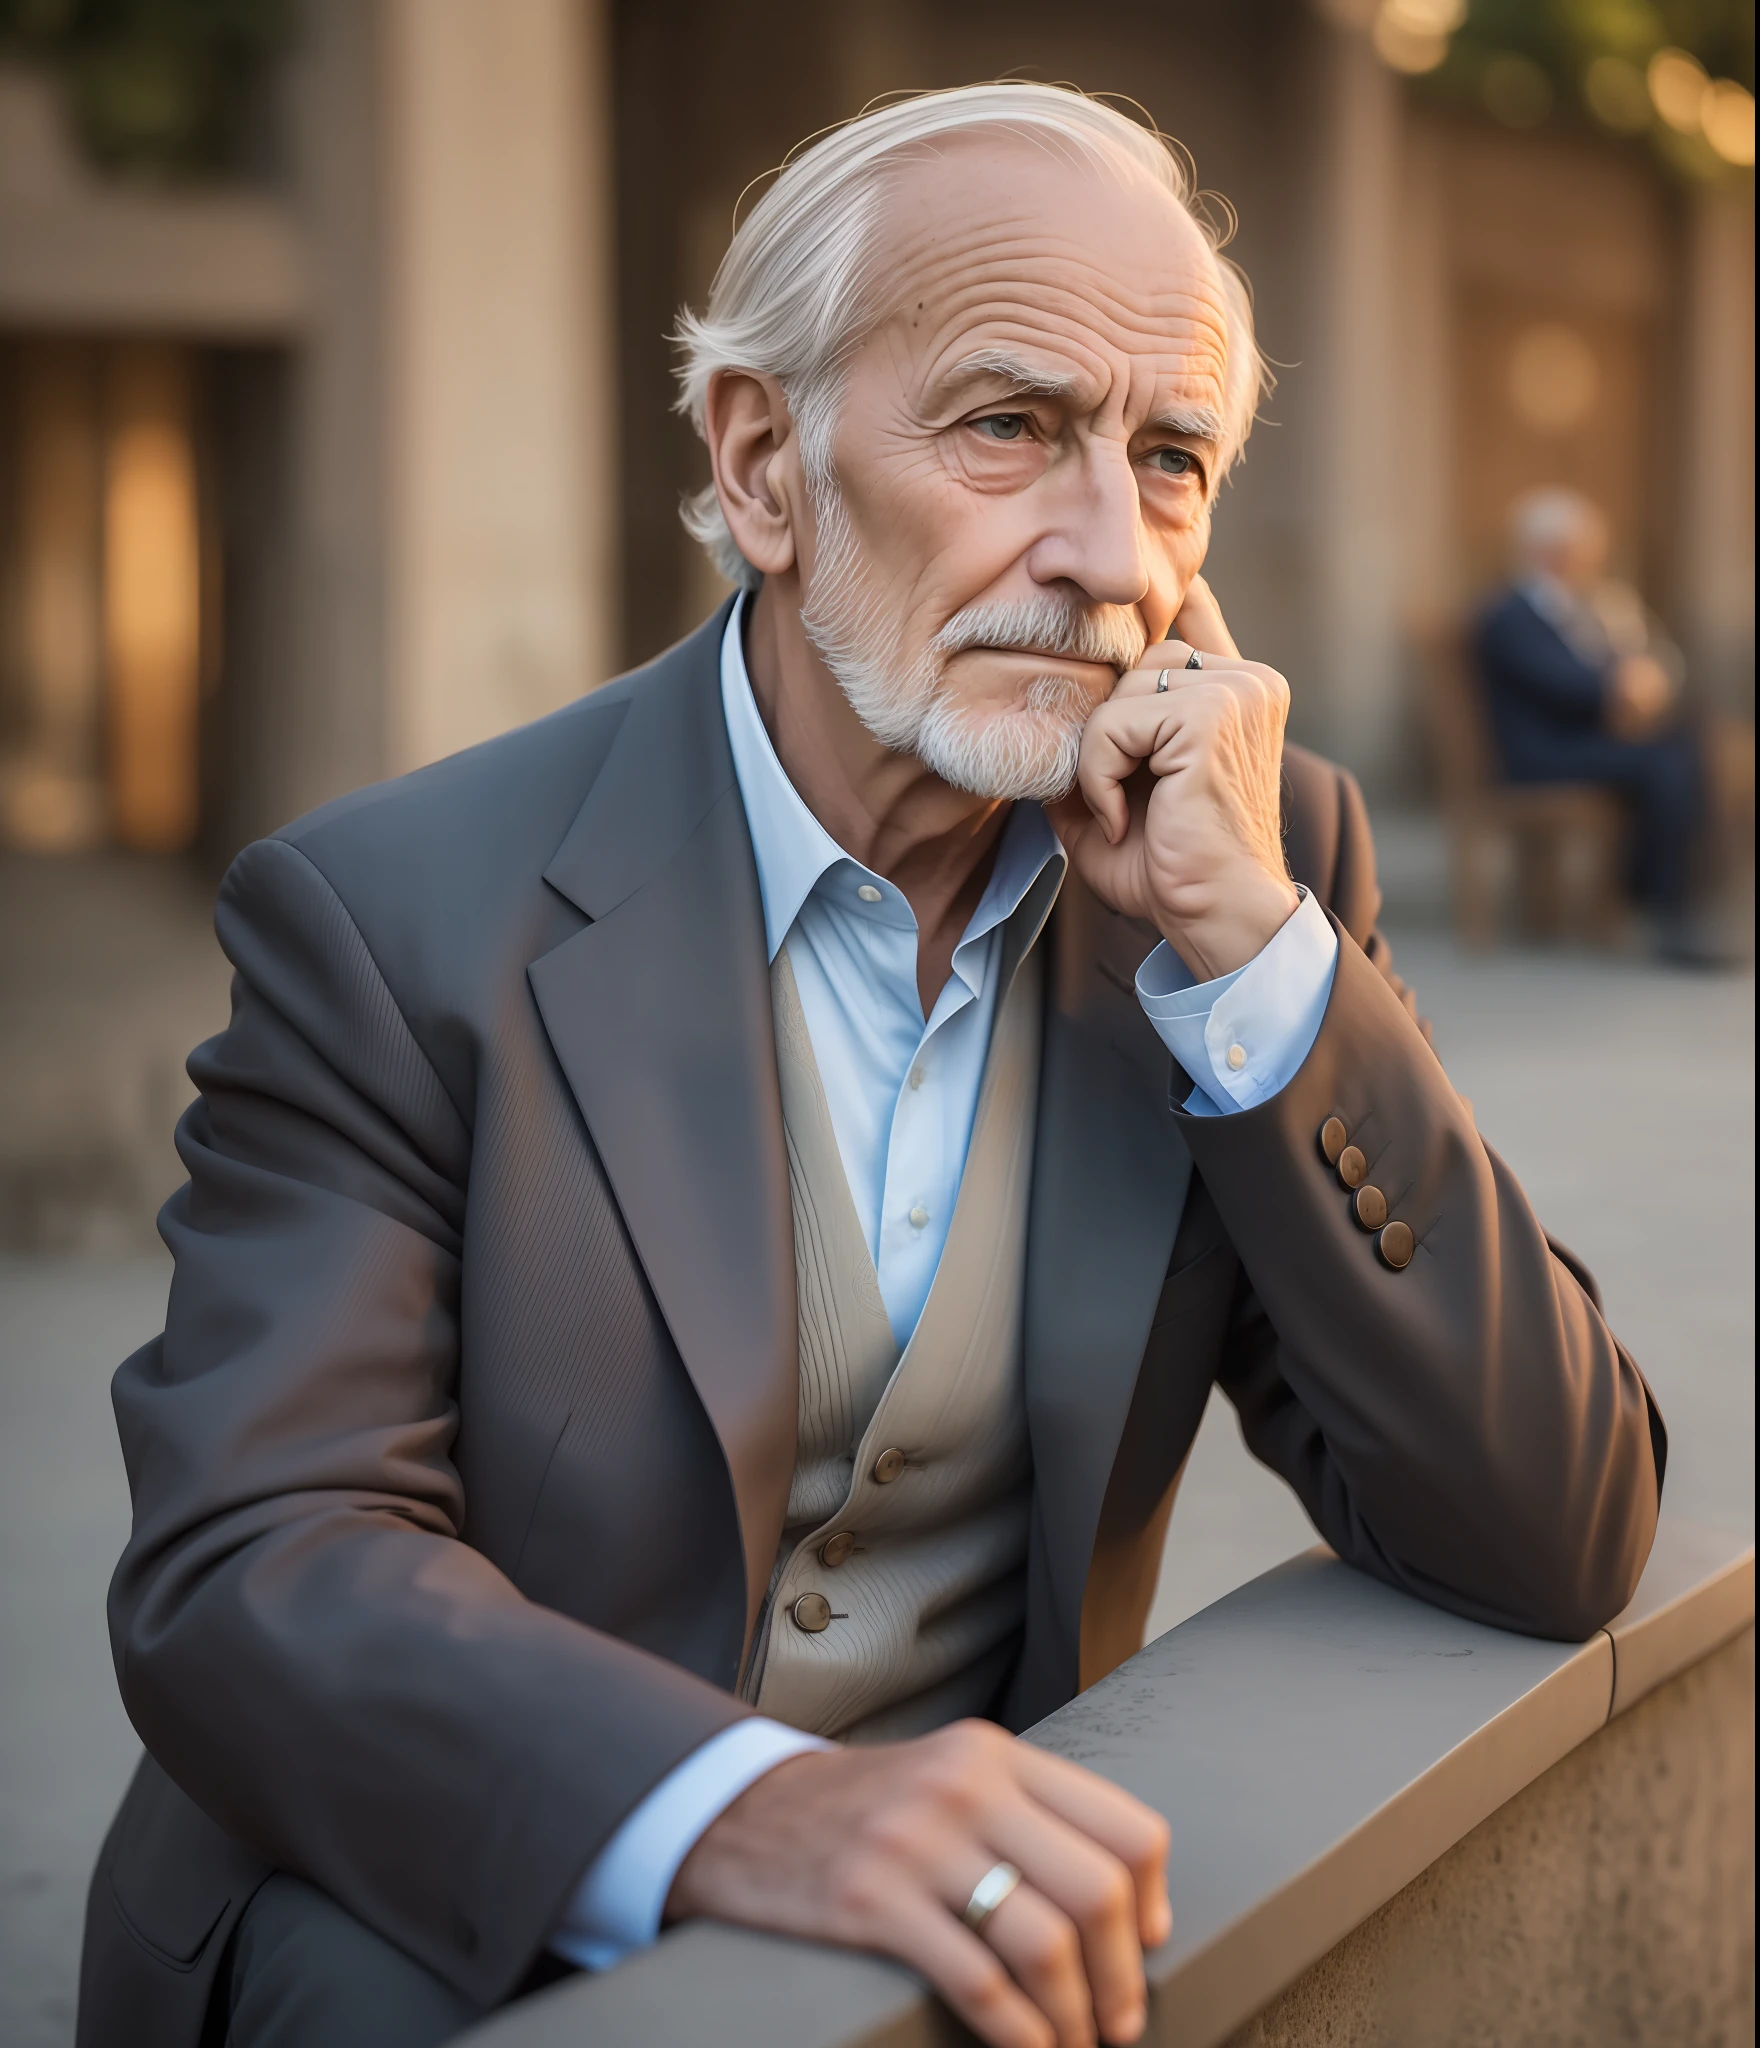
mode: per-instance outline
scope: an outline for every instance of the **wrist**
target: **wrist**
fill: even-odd
[[[1219,878],[1194,902],[1189,896],[1175,906],[1157,906],[1154,921],[1163,938],[1173,947],[1199,982],[1214,980],[1237,971],[1259,955],[1298,908],[1301,898],[1287,874],[1275,874],[1257,863]]]

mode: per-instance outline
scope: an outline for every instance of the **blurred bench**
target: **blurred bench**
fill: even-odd
[[[1176,1627],[1027,1735],[1117,1781],[1171,1819],[1174,1937],[1150,1958],[1150,2044],[1248,2048],[1312,2039],[1541,2044],[1570,2039],[1706,2042],[1752,2037],[1753,1545],[1666,1520],[1633,1606],[1582,1646],[1539,1641],[1457,1619],[1361,1576],[1316,1547]],[[695,1922],[603,1976],[573,1978],[468,2032],[476,2048],[947,2048],[967,2038],[911,1973],[885,1961]]]
[[[1442,797],[1451,835],[1452,890],[1456,928],[1464,943],[1483,948],[1495,944],[1498,934],[1498,884],[1501,858],[1512,855],[1523,928],[1533,937],[1556,938],[1575,925],[1600,944],[1616,944],[1625,924],[1621,868],[1626,819],[1620,800],[1604,789],[1578,784],[1516,784],[1502,781],[1469,646],[1457,632],[1438,636],[1427,651],[1430,724]]]

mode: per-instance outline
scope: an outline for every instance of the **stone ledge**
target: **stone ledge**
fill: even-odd
[[[1514,1636],[1445,1614],[1348,1570],[1321,1547],[1291,1560],[1175,1628],[1027,1736],[1112,1778],[1174,1820],[1170,1875],[1176,1933],[1150,1960],[1150,2041],[1214,2048],[1487,1818],[1639,1699],[1740,1633],[1753,1619],[1753,1547],[1742,1540],[1666,1520],[1637,1597],[1625,1614],[1582,1646]],[[670,1932],[654,1948],[601,1977],[573,1979],[468,2033],[471,2048],[560,2048],[587,2038],[604,2048],[925,2048],[966,2038],[911,1974],[889,1963],[699,1923]]]

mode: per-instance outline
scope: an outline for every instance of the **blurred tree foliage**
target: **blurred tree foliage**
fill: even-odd
[[[1755,0],[1472,0],[1449,40],[1446,59],[1422,80],[1428,88],[1448,98],[1474,101],[1510,126],[1537,126],[1553,116],[1585,118],[1605,130],[1646,137],[1675,170],[1697,178],[1727,175],[1728,166],[1698,133],[1684,133],[1657,117],[1643,80],[1660,52],[1681,51],[1696,60],[1710,78],[1736,81],[1752,94],[1755,82]]]
[[[154,177],[190,178],[221,173],[238,164],[248,115],[264,65],[287,42],[293,26],[291,0],[0,0],[0,50],[44,62],[58,74],[80,141],[105,169]]]

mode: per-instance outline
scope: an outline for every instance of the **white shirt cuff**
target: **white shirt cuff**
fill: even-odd
[[[705,1742],[656,1786],[624,1820],[583,1876],[548,1946],[563,1959],[587,1969],[604,1969],[657,1938],[666,1899],[681,1863],[708,1826],[754,1781],[791,1756],[834,1746],[823,1740],[761,1716],[741,1720]]]
[[[1146,958],[1135,979],[1138,998],[1161,1038],[1195,1086],[1184,1108],[1192,1115],[1224,1115],[1251,1108],[1277,1094],[1299,1070],[1313,1046],[1325,1014],[1337,962],[1337,936],[1310,891],[1299,889],[1299,906],[1256,957],[1229,975],[1197,984],[1179,954],[1164,941]]]

